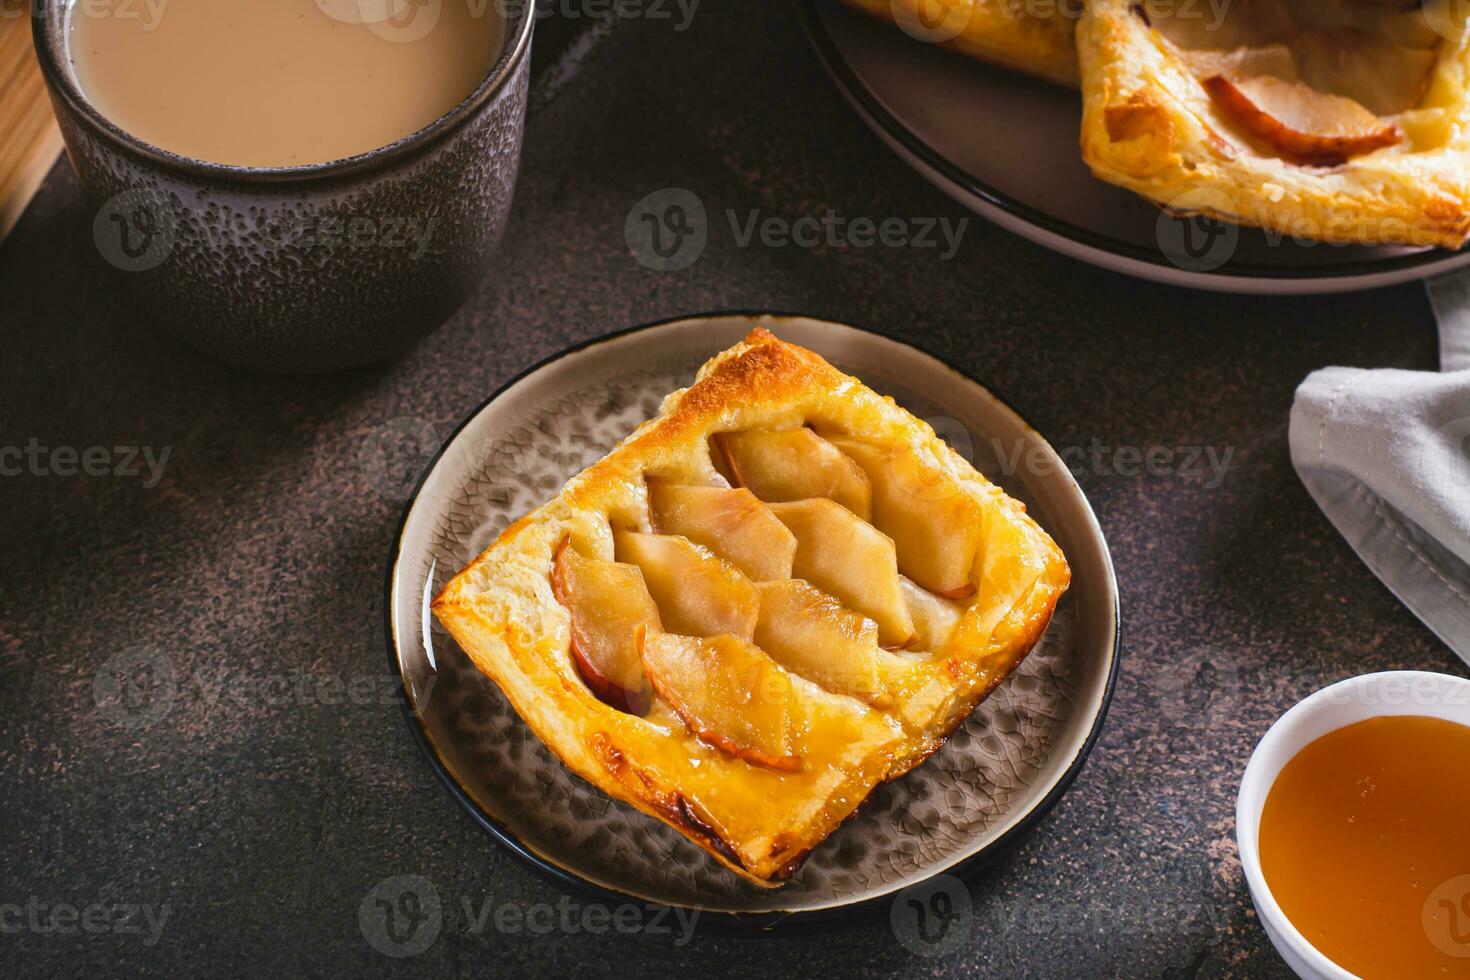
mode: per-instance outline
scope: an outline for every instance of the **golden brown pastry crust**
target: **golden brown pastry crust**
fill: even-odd
[[[521,717],[572,771],[609,794],[673,826],[730,870],[762,886],[776,886],[883,781],[903,774],[935,751],[985,696],[1021,661],[1041,636],[1071,575],[1060,550],[1015,501],[989,483],[921,421],[805,350],[757,328],[741,343],[708,361],[691,387],[669,395],[657,417],[643,425],[603,459],[569,481],[557,497],[507,528],[493,545],[453,579],[433,602],[434,612],[481,670],[499,685]],[[980,506],[986,528],[975,575],[979,588],[943,647],[918,658],[893,682],[900,703],[885,712],[792,677],[811,728],[796,743],[805,762],[800,772],[777,771],[732,757],[692,736],[662,700],[644,718],[624,713],[597,700],[581,680],[570,655],[569,615],[554,597],[550,576],[554,549],[565,538],[588,557],[613,558],[611,525],[648,530],[646,473],[706,484],[719,481],[709,455],[710,434],[750,427],[787,428],[811,422],[880,442],[911,443],[927,462],[951,475]]]
[[[1401,144],[1358,156],[1331,168],[1291,163],[1254,144],[1216,104],[1170,42],[1136,10],[1133,0],[1092,0],[1078,25],[1077,44],[1083,83],[1084,113],[1080,144],[1083,157],[1097,177],[1136,192],[1175,212],[1206,214],[1240,224],[1259,226],[1295,238],[1342,243],[1460,247],[1470,233],[1470,112],[1465,93],[1470,76],[1470,48],[1463,33],[1440,44],[1427,90],[1416,107],[1388,118],[1407,136]]]
[[[850,6],[898,27],[900,17],[905,23],[923,25],[915,34],[920,39],[934,35],[939,46],[1000,66],[1075,89],[1079,83],[1074,31],[1081,0],[892,0],[844,0]]]

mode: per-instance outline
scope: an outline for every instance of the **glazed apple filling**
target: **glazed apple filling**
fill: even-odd
[[[1332,166],[1362,154],[1431,135],[1413,114],[1429,91],[1442,40],[1418,2],[1395,3],[1390,0],[1227,0],[1210,6],[1193,0],[1149,0],[1134,11],[1163,36],[1209,96],[1218,117],[1243,142],[1259,152],[1299,164]]]
[[[564,540],[554,557],[552,583],[559,602],[571,613],[571,654],[580,676],[599,700],[626,712],[645,716],[661,701],[695,736],[736,758],[782,771],[802,768],[793,746],[801,724],[799,683],[808,683],[879,712],[893,707],[899,680],[908,667],[943,647],[973,595],[983,524],[982,509],[966,489],[905,446],[883,446],[804,428],[719,433],[711,439],[711,458],[727,485],[691,485],[648,475],[648,529],[613,527],[614,561],[585,557]]]

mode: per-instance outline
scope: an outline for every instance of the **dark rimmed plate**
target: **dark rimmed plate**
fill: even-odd
[[[613,899],[692,909],[721,921],[769,925],[796,916],[812,920],[867,907],[940,873],[956,874],[992,856],[1033,823],[1056,801],[1079,772],[1103,722],[1118,664],[1118,596],[1108,548],[1091,509],[1060,456],[1013,411],[977,382],[911,346],[854,327],[797,317],[759,317],[776,335],[812,349],[923,417],[982,470],[1020,500],[1061,545],[1073,568],[1074,580],[1039,647],[926,764],[876,792],[859,812],[821,845],[790,883],[778,890],[757,889],[721,868],[672,829],[609,798],[565,769],[428,613],[429,600],[455,572],[491,543],[502,528],[554,495],[565,480],[603,455],[640,422],[654,415],[664,394],[687,385],[704,359],[739,340],[758,320],[750,314],[703,316],[647,325],[568,350],[519,375],[474,411],[435,457],[408,505],[388,569],[387,626],[392,667],[403,675],[408,724],[454,797],[511,850],[546,874]]]
[[[906,162],[941,189],[987,219],[1038,244],[1101,267],[1155,281],[1210,290],[1259,294],[1305,294],[1351,291],[1420,280],[1470,264],[1470,248],[1461,251],[1336,245],[1298,241],[1252,229],[1169,217],[1138,196],[1094,179],[1078,153],[1081,107],[1078,93],[988,66],[922,41],[830,0],[797,0],[805,29],[826,68],[862,118]]]

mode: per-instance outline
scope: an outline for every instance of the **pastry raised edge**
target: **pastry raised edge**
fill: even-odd
[[[765,888],[779,885],[882,782],[903,775],[934,752],[1038,642],[1071,575],[1060,550],[1015,501],[988,482],[920,420],[809,352],[757,327],[739,344],[715,356],[700,370],[696,383],[667,397],[658,416],[641,426],[604,458],[570,480],[555,498],[508,527],[488,549],[451,580],[433,602],[432,609],[480,670],[499,686],[522,719],[571,771],[608,794],[673,827],[728,869]],[[914,669],[904,716],[873,725],[876,713],[855,701],[819,691],[820,710],[835,716],[851,712],[856,757],[824,770],[798,774],[779,773],[722,755],[660,717],[644,720],[597,701],[580,679],[569,655],[569,615],[554,597],[550,579],[553,551],[566,538],[592,556],[612,557],[610,521],[632,525],[646,512],[646,473],[653,470],[712,476],[707,439],[714,432],[748,427],[797,425],[811,418],[861,432],[866,438],[906,440],[931,464],[948,472],[984,509],[985,549],[976,567],[981,593],[965,611],[946,644]],[[762,803],[763,814],[702,811],[701,792],[725,791],[720,781]],[[785,813],[788,824],[765,826]]]
[[[1135,13],[1133,0],[1090,0],[1077,29],[1084,109],[1080,141],[1082,156],[1097,178],[1133,191],[1178,214],[1202,214],[1303,239],[1348,244],[1460,247],[1470,233],[1470,108],[1466,88],[1470,81],[1470,35],[1442,42],[1428,89],[1417,109],[1393,118],[1409,137],[1403,145],[1377,150],[1328,168],[1303,165],[1255,152],[1234,134],[1204,88],[1157,30]],[[1436,148],[1411,151],[1425,141],[1440,141]]]

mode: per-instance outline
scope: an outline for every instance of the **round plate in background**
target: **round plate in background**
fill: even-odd
[[[390,656],[403,676],[409,725],[454,796],[489,830],[520,856],[557,879],[609,895],[767,925],[796,913],[808,918],[853,910],[941,872],[953,873],[997,849],[1041,816],[1074,779],[1102,725],[1117,665],[1118,599],[1109,553],[1095,517],[1064,463],[1035,431],[984,387],[914,347],[848,326],[794,317],[760,317],[782,339],[808,347],[919,415],[996,482],[1023,501],[1063,549],[1073,569],[1073,582],[1038,647],[934,756],[907,776],[879,788],[864,806],[820,846],[788,884],[776,890],[759,889],[723,869],[673,829],[606,796],[565,769],[427,611],[431,599],[456,572],[492,543],[504,527],[554,496],[566,480],[602,456],[640,423],[656,414],[663,396],[688,384],[706,358],[740,340],[758,320],[749,315],[715,315],[637,328],[561,353],[510,382],[466,419],[430,465],[407,509],[390,564],[387,605]],[[1027,460],[1022,472],[1004,473],[1003,460]]]
[[[1211,290],[1264,294],[1301,294],[1350,291],[1420,280],[1470,263],[1470,252],[1303,243],[1248,228],[1226,230],[1229,258],[1206,247],[1202,259],[1171,260],[1159,241],[1182,242],[1189,220],[1170,217],[1141,197],[1094,179],[1078,153],[1081,109],[1079,93],[996,68],[910,37],[896,27],[843,7],[835,0],[797,0],[805,28],[824,65],[861,116],[895,152],[934,184],[990,221],[1043,246],[1108,269],[1156,281]]]

